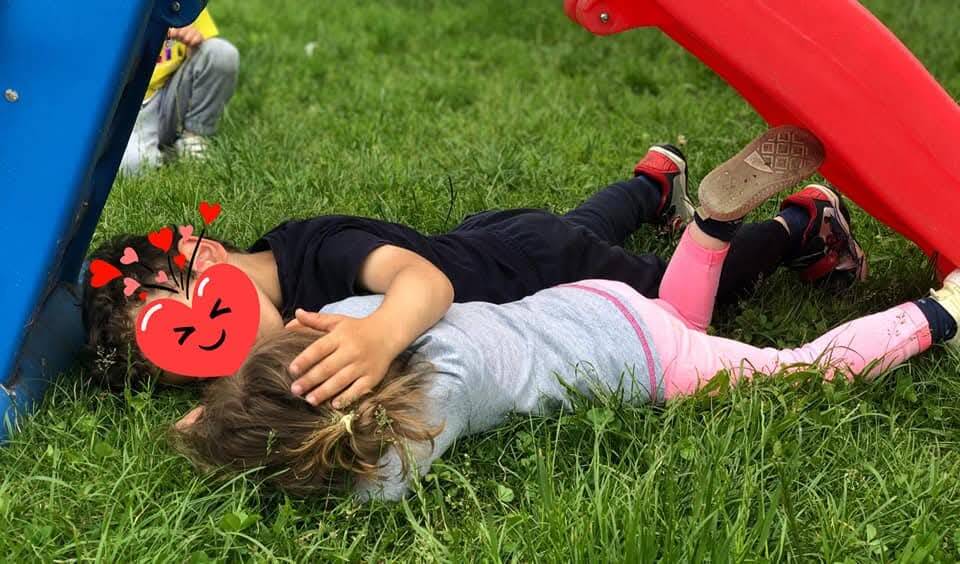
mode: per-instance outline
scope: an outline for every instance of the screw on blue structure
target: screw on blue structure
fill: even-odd
[[[6,2],[0,24],[0,74],[5,102],[0,102],[0,118],[4,134],[17,143],[0,143],[0,208],[6,220],[0,224],[0,240],[19,243],[24,251],[0,279],[0,438],[4,440],[17,424],[17,416],[37,404],[50,381],[70,366],[84,339],[79,304],[83,285],[80,273],[86,251],[111,187],[168,27],[181,27],[193,21],[205,6],[207,0],[178,0],[176,11],[171,0],[91,0],[84,2],[63,2],[52,12],[38,2]],[[93,28],[100,30],[92,36],[87,31]]]

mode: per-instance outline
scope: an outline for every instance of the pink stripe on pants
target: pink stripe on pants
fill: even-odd
[[[660,287],[660,300],[650,300],[633,291],[626,296],[630,306],[640,315],[649,329],[664,372],[665,398],[694,392],[722,370],[729,370],[734,381],[758,374],[769,374],[783,368],[816,364],[824,369],[828,378],[858,374],[869,368],[863,376],[872,377],[927,349],[931,344],[931,335],[926,319],[914,304],[909,303],[843,324],[810,343],[795,349],[760,348],[728,339],[708,335],[704,332],[710,321],[722,265],[727,250],[714,251],[706,249],[693,240],[688,228],[670,262]]]

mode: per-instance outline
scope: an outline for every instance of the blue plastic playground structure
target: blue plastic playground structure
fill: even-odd
[[[181,27],[196,19],[207,0],[89,0],[82,2],[38,2],[31,0],[0,0],[0,210],[5,218],[0,224],[0,240],[7,251],[0,283],[0,439],[5,440],[16,427],[16,417],[35,405],[52,379],[70,366],[84,339],[79,306],[81,286],[78,280],[88,246],[111,187],[168,27]]]

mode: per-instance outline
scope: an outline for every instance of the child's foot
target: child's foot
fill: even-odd
[[[209,147],[209,141],[207,137],[190,132],[185,132],[174,142],[174,149],[178,158],[187,159],[204,160],[207,158],[207,154]]]
[[[692,220],[694,208],[687,195],[687,166],[685,156],[679,148],[669,144],[653,145],[642,160],[635,166],[634,176],[643,175],[658,183],[661,187],[661,202],[657,213],[660,218],[660,223],[674,229],[680,228]]]
[[[798,183],[815,172],[825,158],[824,148],[817,138],[807,130],[793,126],[781,126],[767,131],[750,143],[736,155],[709,173],[699,185],[700,216],[721,221],[738,220],[775,194]]]
[[[785,199],[781,206],[782,211],[796,206],[805,212],[806,220],[801,232],[791,232],[791,236],[797,241],[797,252],[785,262],[789,268],[800,271],[800,277],[809,282],[829,278],[852,282],[865,279],[868,272],[866,255],[854,237],[850,223],[850,214],[841,196],[831,188],[822,185],[812,184]],[[799,230],[797,225],[788,225],[788,230]]]
[[[956,333],[956,326],[960,321],[960,269],[956,269],[946,277],[940,290],[931,291],[931,297],[952,317],[954,322],[953,331],[954,335],[944,343],[955,348],[960,348],[960,333]],[[949,338],[949,333],[944,336]]]

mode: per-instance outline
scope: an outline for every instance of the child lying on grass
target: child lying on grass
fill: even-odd
[[[389,377],[350,409],[311,404],[290,393],[289,362],[319,334],[315,332],[277,332],[262,340],[235,377],[220,379],[207,389],[203,405],[186,416],[172,430],[176,447],[202,468],[250,472],[294,493],[354,491],[365,497],[397,499],[407,492],[410,481],[427,470],[458,438],[497,426],[511,414],[541,414],[571,407],[571,389],[589,397],[597,393],[612,394],[630,403],[660,402],[697,391],[720,371],[728,371],[732,381],[818,364],[826,377],[873,376],[941,342],[954,342],[960,310],[960,269],[952,274],[934,296],[847,323],[796,349],[764,349],[705,334],[732,239],[742,216],[770,193],[770,183],[723,181],[751,176],[740,161],[729,163],[700,186],[703,211],[687,229],[662,279],[658,299],[650,299],[623,282],[587,280],[546,289],[519,301],[501,305],[478,303],[454,304],[444,318],[415,341],[405,359],[396,361]],[[323,328],[322,315],[368,316],[380,306],[381,296],[354,297],[323,308],[323,314],[298,317],[305,326]]]
[[[348,216],[325,216],[285,223],[266,234],[245,252],[215,240],[177,237],[173,247],[188,257],[196,253],[196,273],[225,262],[242,269],[256,285],[260,301],[260,336],[280,328],[300,309],[314,311],[345,298],[369,293],[386,294],[376,310],[364,320],[322,315],[322,327],[327,333],[290,360],[291,390],[316,406],[336,396],[337,405],[346,405],[379,384],[394,359],[446,313],[452,301],[509,303],[549,287],[594,277],[622,282],[646,297],[656,297],[666,265],[657,255],[635,255],[621,248],[626,238],[645,223],[687,223],[693,211],[686,194],[686,162],[679,149],[655,145],[637,165],[634,178],[607,187],[564,216],[530,208],[474,214],[448,234],[427,237],[404,225]],[[761,276],[786,263],[810,280],[831,276],[861,278],[866,273],[864,255],[851,234],[848,213],[834,191],[822,187],[807,189],[786,200],[782,213],[773,220],[744,226],[735,237],[719,283],[721,300],[750,289]],[[135,380],[151,367],[135,347],[133,322],[140,308],[165,295],[151,291],[145,303],[129,299],[118,284],[86,289],[83,308],[91,350],[118,350],[132,357],[106,367],[100,374],[108,384],[123,386],[132,367]],[[803,131],[788,127],[769,131],[748,147],[754,176],[772,182],[798,182],[814,170],[824,156],[818,142]],[[115,264],[128,246],[138,254],[139,262],[126,268],[164,269],[169,258],[141,236],[122,236],[100,247],[92,256]],[[774,170],[784,162],[792,163],[790,170]]]

